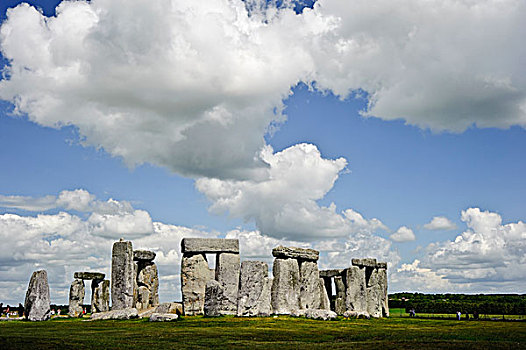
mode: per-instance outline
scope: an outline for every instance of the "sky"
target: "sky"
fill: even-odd
[[[526,293],[526,70],[526,46],[521,44],[526,31],[526,3],[519,0],[402,0],[282,2],[224,0],[182,1],[156,0],[28,1],[0,1],[0,47],[2,71],[0,90],[0,301],[13,304],[23,301],[32,270],[47,269],[53,302],[66,304],[74,271],[101,271],[110,276],[111,244],[122,237],[132,241],[135,249],[151,249],[157,253],[161,301],[180,300],[180,240],[184,237],[239,238],[242,259],[272,262],[271,249],[281,244],[319,249],[321,269],[349,267],[351,258],[372,257],[389,263],[389,292],[412,291],[431,293]]]

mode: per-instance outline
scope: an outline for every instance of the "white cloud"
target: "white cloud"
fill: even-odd
[[[268,146],[261,155],[262,160],[268,165],[268,177],[260,181],[247,180],[243,181],[203,178],[196,180],[196,186],[199,191],[205,194],[212,203],[210,211],[218,214],[228,212],[231,216],[254,220],[259,230],[266,236],[304,241],[322,238],[343,237],[357,231],[373,231],[387,228],[377,219],[366,220],[358,213],[349,208],[341,214],[336,211],[336,206],[332,204],[326,207],[318,205],[316,201],[323,198],[332,187],[347,163],[343,158],[333,160],[323,158],[316,146],[309,144],[298,144],[276,153]]]
[[[389,236],[391,240],[395,241],[396,242],[403,242],[414,241],[416,238],[413,231],[409,228],[405,226],[400,226],[397,231]]]
[[[411,264],[402,264],[400,268],[390,272],[390,281],[391,285],[389,287],[391,291],[427,292],[430,293],[445,293],[462,292],[461,288],[467,286],[456,286],[448,281],[444,276],[438,274],[430,268],[425,268],[420,266],[421,262],[416,258]]]
[[[9,196],[4,195],[0,195],[0,206],[2,207],[20,209],[30,211],[45,211],[56,207],[56,197],[48,195],[49,196],[41,197],[36,199],[31,197],[25,196],[17,196],[13,195]]]
[[[431,230],[453,230],[457,228],[457,227],[452,221],[445,217],[441,216],[435,216],[431,221],[423,226],[424,229]]]

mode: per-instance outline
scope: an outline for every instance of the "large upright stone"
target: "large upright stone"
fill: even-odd
[[[134,276],[133,250],[131,241],[121,241],[113,243],[112,256],[111,294],[112,302],[112,310],[124,309],[133,307],[134,297]]]
[[[334,310],[338,315],[342,315],[346,310],[345,300],[346,298],[346,289],[344,281],[342,276],[335,276],[334,279],[336,293],[334,305]]]
[[[206,282],[212,278],[206,257],[204,254],[194,254],[184,253],[181,264],[181,288],[182,292],[184,315],[192,315],[203,314],[204,308]]]
[[[69,296],[69,300],[68,315],[71,317],[77,317],[83,313],[83,308],[82,306],[85,295],[85,289],[84,280],[76,278],[73,282],[70,287]]]
[[[50,318],[50,295],[47,274],[45,270],[34,271],[31,277],[26,294],[24,306],[24,310],[27,320],[34,321],[43,321]]]
[[[325,287],[323,278],[319,278],[319,285],[318,287],[320,295],[321,300],[320,301],[321,303],[319,309],[326,310],[330,310],[330,300]]]
[[[320,293],[319,282],[319,273],[317,263],[313,261],[301,261],[300,264],[300,309],[320,309],[322,304],[322,294]]]
[[[378,271],[378,283],[380,287],[382,295],[380,296],[382,297],[381,301],[382,309],[382,316],[387,317],[389,317],[388,295],[388,287],[387,272],[386,268],[379,268]]]
[[[91,289],[92,287],[92,292],[91,311],[92,313],[103,312],[109,311],[110,287],[110,280],[92,280]]]
[[[286,259],[290,258],[295,259],[299,259],[313,261],[317,261],[319,257],[319,252],[315,250],[302,248],[278,246],[272,250],[272,253],[275,258]]]
[[[273,279],[271,295],[271,302],[274,314],[289,314],[293,311],[300,309],[299,300],[299,292],[300,278],[298,262],[296,259],[287,259],[275,258],[273,266]]]
[[[373,317],[378,318],[382,316],[382,289],[379,283],[378,269],[374,269],[372,272],[367,284],[367,289],[366,298],[367,308],[366,310],[372,318]]]
[[[202,238],[183,238],[181,242],[181,251],[184,255],[184,253],[239,253],[239,240],[235,239],[224,239]]]
[[[237,308],[237,316],[269,316],[271,313],[271,288],[270,281],[268,277],[268,266],[265,262],[257,261],[243,261],[241,264],[240,283],[239,288]]]
[[[221,307],[222,314],[236,314],[237,310],[237,301],[239,288],[240,268],[240,256],[236,253],[217,253],[215,279],[220,283],[223,289],[223,299]]]
[[[366,283],[365,268],[361,268],[357,266],[352,266],[345,270],[346,295],[346,299],[345,303],[347,311],[367,311],[366,292]]]
[[[148,288],[149,292],[149,299],[146,301],[147,305],[146,307],[153,307],[159,305],[158,286],[159,288],[158,270],[156,264],[152,262],[145,262],[139,264],[140,269],[137,278],[137,282],[139,286],[144,286]]]
[[[222,310],[222,305],[224,300],[223,287],[218,281],[214,280],[209,280],[206,285],[205,292],[204,315],[209,317],[220,316],[224,314]]]

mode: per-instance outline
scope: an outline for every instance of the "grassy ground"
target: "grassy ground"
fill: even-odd
[[[526,315],[512,315],[482,314],[478,317],[483,320],[491,319],[506,320],[526,320]],[[417,318],[435,318],[452,319],[456,319],[456,314],[447,314],[425,313],[417,313]],[[408,312],[407,314],[404,308],[390,308],[390,317],[410,317]],[[462,320],[465,320],[465,315],[463,313]],[[473,319],[473,314],[470,314],[470,319]]]
[[[526,349],[526,322],[516,322],[460,321],[395,318],[375,320],[358,320],[318,321],[283,316],[278,318],[245,318],[225,317],[217,318],[187,317],[171,323],[154,323],[146,320],[112,321],[55,320],[35,323],[19,321],[0,322],[0,349],[109,348],[119,349],[196,348],[281,349],[297,348],[306,349],[318,348],[345,349],[350,348],[391,349],[395,348],[416,349]]]

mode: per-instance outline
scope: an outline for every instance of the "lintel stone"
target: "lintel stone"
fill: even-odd
[[[290,247],[278,246],[272,250],[273,256],[277,258],[287,259],[288,258],[301,259],[313,261],[317,261],[319,257],[319,251],[311,249],[300,248],[294,247]]]
[[[181,242],[181,253],[239,253],[239,239],[229,239],[207,238],[183,238]]]
[[[134,254],[134,258],[132,258],[136,261],[152,261],[155,259],[156,255],[156,253],[151,251],[145,250],[134,250],[133,252]]]
[[[343,272],[343,269],[333,269],[329,270],[323,270],[319,271],[319,276],[323,278],[330,278],[338,276],[341,276]]]
[[[105,274],[104,273],[94,272],[76,272],[74,273],[74,277],[75,279],[90,280],[104,280],[105,276]]]
[[[372,258],[364,258],[362,259],[352,259],[352,264],[353,266],[366,267],[370,267],[375,268],[377,267],[377,263],[376,259]]]

